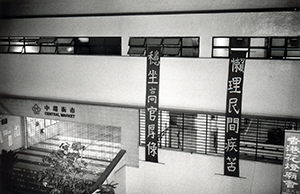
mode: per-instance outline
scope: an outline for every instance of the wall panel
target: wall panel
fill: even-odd
[[[242,160],[240,162],[240,178],[226,176],[222,175],[223,171],[223,158],[220,157],[186,153],[160,149],[159,156],[159,163],[151,163],[143,161],[144,153],[144,148],[140,146],[140,167],[137,169],[128,167],[126,170],[127,174],[126,180],[127,194],[146,194],[150,193],[152,194],[183,193],[196,194],[200,193],[213,194],[219,193],[228,194],[239,194],[243,193],[248,194],[279,194],[280,192],[281,171],[282,165],[278,165]]]
[[[9,55],[1,55],[2,60],[0,76],[0,94],[53,100],[74,101],[89,103],[99,103],[140,107],[145,105],[146,58],[115,57],[56,56],[46,55],[37,56],[17,55],[13,58]],[[227,80],[228,59],[204,59],[198,58],[194,59],[180,58],[162,58],[161,67],[160,107],[190,110],[220,112],[225,112]],[[297,61],[292,61],[258,60],[246,60],[243,100],[243,113],[273,116],[283,116],[300,117],[300,98],[299,77],[300,67]]]

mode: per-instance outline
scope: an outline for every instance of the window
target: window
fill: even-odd
[[[280,59],[300,59],[300,45],[299,43],[300,37],[273,37],[275,38],[271,38],[271,58]]]
[[[212,57],[221,58],[229,58],[230,52],[233,51],[247,51],[248,53],[247,58],[260,59],[300,59],[300,50],[299,37],[213,37],[213,44]]]
[[[214,37],[213,40],[213,52],[212,56],[215,57],[228,58],[230,54],[231,51],[247,51],[248,53],[248,58],[266,58],[267,56],[267,50],[268,44],[267,38],[245,37]]]
[[[9,37],[0,37],[0,53],[4,53],[8,52],[9,44]]]
[[[147,46],[160,46],[161,48],[162,56],[173,57],[198,57],[199,55],[199,37],[131,37],[129,41],[129,47],[128,54],[131,56],[145,56],[146,54],[146,50]]]
[[[225,132],[226,119],[224,115],[218,114],[196,113],[177,111],[160,110],[158,114],[158,144],[159,148],[165,148],[178,150],[193,153],[205,154],[223,156],[224,154]],[[281,164],[283,159],[284,143],[284,130],[299,130],[299,120],[294,120],[286,118],[270,118],[253,116],[241,117],[240,138],[240,158],[244,159]],[[140,109],[140,145],[145,145],[145,109]]]
[[[121,37],[0,37],[0,53],[11,53],[34,54],[72,54],[95,55],[121,55]]]

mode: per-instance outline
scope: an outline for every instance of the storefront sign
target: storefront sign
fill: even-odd
[[[285,133],[285,144],[284,149],[283,168],[282,173],[281,192],[283,194],[300,194],[300,131],[296,131],[288,130]]]
[[[240,52],[232,52],[230,58],[229,64],[228,83],[227,92],[226,115],[225,138],[225,143],[224,166],[224,175],[239,177],[239,158],[240,136],[241,113],[242,101],[242,91],[244,75],[245,66],[245,62],[246,52]]]
[[[75,118],[75,108],[73,107],[60,106],[56,105],[52,105],[46,104],[42,106],[37,104],[34,104],[32,108],[33,113],[36,115],[38,115],[42,113],[43,114],[47,116],[56,117],[60,117]]]
[[[147,78],[146,82],[147,86],[146,97],[146,145],[145,147],[146,161],[154,162],[158,162],[158,114],[159,108],[158,110],[159,90],[159,75],[160,63],[161,47],[147,47]]]

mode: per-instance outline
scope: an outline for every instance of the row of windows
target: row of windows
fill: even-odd
[[[39,54],[62,54],[105,55],[121,55],[121,37],[0,37],[0,53]],[[229,58],[230,52],[235,51],[247,51],[247,58],[260,59],[300,59],[300,37],[213,37],[212,42],[212,58]],[[128,54],[130,56],[146,56],[146,50],[147,46],[157,46],[161,47],[162,56],[173,57],[199,57],[200,37],[130,37],[128,45],[129,45]]]
[[[131,56],[145,56],[146,54],[146,50],[147,46],[160,46],[161,50],[162,56],[175,57],[198,57],[199,55],[199,37],[131,37],[129,41],[129,47],[128,54]]]
[[[88,54],[97,55],[121,55],[121,37],[0,37],[0,53],[11,53],[40,54],[77,54],[90,55]]]
[[[300,37],[214,37],[213,42],[212,57],[228,58],[231,51],[247,51],[248,53],[247,58],[270,59],[300,59]]]

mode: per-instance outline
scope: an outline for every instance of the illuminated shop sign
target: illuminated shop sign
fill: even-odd
[[[146,97],[146,143],[145,147],[146,161],[158,162],[158,112],[159,84],[159,73],[160,65],[161,47],[147,47],[147,78],[146,82],[147,86]]]
[[[230,57],[229,66],[227,94],[226,113],[225,139],[224,169],[224,174],[231,176],[239,177],[239,159],[240,137],[241,111],[242,103],[242,91],[244,75],[245,66],[245,62],[246,52],[242,52],[236,51],[238,52],[232,52]]]

